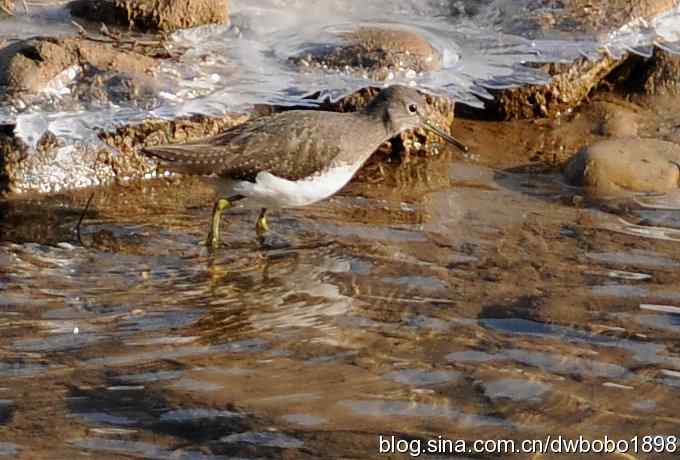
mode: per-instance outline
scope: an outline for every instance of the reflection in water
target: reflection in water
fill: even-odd
[[[97,451],[95,452],[117,454],[154,460],[165,460],[169,458],[181,460],[225,460],[228,458],[223,456],[207,455],[200,452],[192,451],[167,450],[150,443],[139,442],[99,438],[89,438],[73,442],[73,446],[79,449]]]
[[[109,229],[117,238],[116,250],[78,247],[70,244],[0,243],[0,424],[5,434],[0,455],[11,456],[26,448],[62,459],[88,453],[102,459],[126,457],[195,459],[307,457],[322,458],[330,450],[345,458],[374,457],[377,434],[390,432],[423,439],[439,434],[466,439],[512,437],[526,439],[545,432],[621,438],[650,431],[675,432],[679,387],[677,262],[680,249],[670,244],[594,230],[604,216],[591,212],[592,226],[565,233],[564,224],[577,222],[583,210],[555,204],[560,184],[537,181],[529,193],[522,185],[527,178],[505,174],[501,180],[482,168],[429,161],[431,190],[420,181],[395,190],[358,184],[349,192],[319,206],[272,217],[276,234],[262,245],[252,240],[252,215],[231,215],[226,247],[210,255],[196,244],[203,228],[194,210],[178,208],[178,223],[168,224],[162,212],[149,212],[143,227],[128,225],[115,214],[115,202],[98,217],[97,229]],[[612,270],[643,271],[647,277],[603,277]]]
[[[5,442],[0,442],[0,456],[12,457],[18,454],[20,450],[19,446],[13,443]]]
[[[493,399],[506,398],[513,400],[527,400],[540,401],[542,394],[549,390],[550,386],[539,382],[534,382],[518,379],[500,379],[485,384],[485,392],[487,396]]]
[[[232,443],[242,443],[253,444],[263,446],[285,448],[299,448],[303,446],[304,442],[300,440],[284,434],[272,432],[244,432],[230,435],[220,439],[221,442]]]
[[[466,414],[445,404],[444,405],[421,403],[413,403],[405,401],[381,401],[352,400],[348,401],[342,401],[341,405],[347,408],[358,414],[373,417],[391,417],[395,416],[402,417],[429,418],[442,418],[449,419],[460,425],[469,426],[499,426],[508,425],[510,424],[494,417],[481,416]]]

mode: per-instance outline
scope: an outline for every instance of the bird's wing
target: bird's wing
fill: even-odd
[[[335,118],[343,114],[323,113],[312,111],[289,111],[269,117],[257,119],[230,129],[216,136],[181,144],[173,144],[144,148],[143,153],[161,160],[164,166],[170,170],[187,174],[202,175],[216,174],[236,178],[252,180],[259,171],[267,171],[277,176],[292,180],[296,180],[321,170],[341,152],[341,146],[336,134],[338,124]]]

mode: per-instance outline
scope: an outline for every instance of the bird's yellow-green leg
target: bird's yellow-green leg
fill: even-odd
[[[268,232],[269,231],[268,222],[267,224],[266,214],[267,210],[263,207],[256,223],[256,232],[258,236],[262,236]]]
[[[206,246],[214,248],[218,248],[220,244],[220,227],[223,211],[231,207],[231,203],[226,198],[220,198],[214,204],[210,228],[206,242]]]

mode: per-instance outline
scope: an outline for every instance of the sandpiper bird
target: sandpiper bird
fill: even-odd
[[[366,161],[384,142],[406,130],[423,126],[466,151],[464,145],[432,124],[424,115],[425,97],[414,89],[401,86],[392,86],[382,90],[361,112],[341,113],[313,110],[292,110],[261,118],[230,129],[218,135],[183,144],[163,145],[144,149],[143,153],[161,160],[164,167],[175,172],[205,176],[217,192],[219,198],[214,205],[209,233],[206,244],[213,247],[219,247],[221,215],[224,210],[235,206],[261,209],[256,225],[257,234],[261,235],[268,231],[266,216],[267,209],[305,206],[330,197],[347,184]]]

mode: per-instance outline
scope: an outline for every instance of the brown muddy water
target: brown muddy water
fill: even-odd
[[[378,435],[393,435],[405,440],[452,439],[534,439],[554,436],[625,439],[647,435],[679,435],[680,346],[680,244],[674,240],[680,213],[669,209],[619,210],[585,205],[557,174],[503,171],[474,160],[460,161],[446,155],[386,169],[382,178],[370,169],[340,195],[310,208],[272,212],[271,233],[262,243],[255,238],[253,213],[230,214],[223,236],[225,247],[210,255],[200,244],[207,229],[210,196],[195,181],[175,179],[98,190],[82,230],[83,248],[72,232],[87,195],[18,199],[2,204],[0,256],[0,458],[194,459],[405,458],[409,455],[379,455]],[[606,458],[673,458],[671,454],[613,454]],[[506,455],[513,458],[570,458],[574,455]],[[499,458],[491,453],[435,458]],[[664,234],[650,225],[669,227]]]

